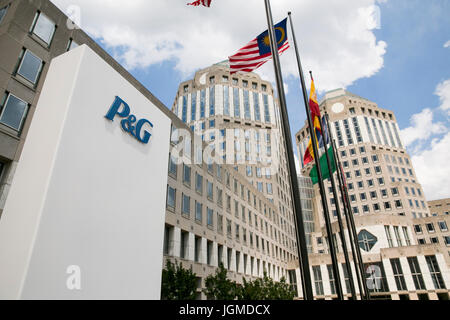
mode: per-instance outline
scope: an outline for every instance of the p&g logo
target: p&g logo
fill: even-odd
[[[114,101],[108,112],[105,116],[106,119],[113,121],[116,115],[124,119],[121,122],[121,126],[124,131],[130,134],[142,143],[147,144],[151,136],[151,133],[145,129],[144,125],[153,129],[153,125],[148,119],[143,119],[137,120],[136,116],[130,113],[130,108],[128,104],[120,98],[121,97],[116,96]]]

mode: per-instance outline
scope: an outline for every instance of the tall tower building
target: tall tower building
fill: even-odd
[[[262,250],[276,259],[258,258],[266,265],[266,261],[270,261],[271,268],[282,268],[284,275],[292,279],[293,275],[288,273],[293,261],[297,259],[297,246],[289,180],[279,108],[271,84],[253,73],[241,73],[230,75],[230,70],[226,65],[219,64],[197,71],[193,79],[181,83],[171,109],[190,130],[186,135],[192,135],[194,141],[201,141],[209,152],[204,153],[200,160],[237,175],[246,181],[233,180],[230,187],[223,187],[224,203],[225,208],[219,207],[213,209],[221,218],[226,219],[231,236],[231,225],[235,225],[233,233],[239,233],[238,227],[248,240],[247,249],[239,249],[239,255],[244,251],[249,251],[249,258],[253,249]],[[257,206],[252,199],[253,208],[242,205],[239,201],[249,199],[253,189],[268,202],[271,206]],[[219,246],[231,248],[240,243],[232,244],[225,236],[222,241],[220,235],[214,234]],[[230,188],[235,194],[226,192]],[[261,220],[261,216],[266,217],[267,221]],[[256,260],[260,255],[250,257]],[[261,270],[268,269],[262,265]],[[231,250],[230,255],[236,256]],[[229,270],[236,271],[236,267]]]
[[[414,230],[415,218],[428,216],[430,212],[421,186],[416,176],[411,160],[401,140],[395,116],[392,111],[381,108],[375,103],[339,88],[326,94],[320,103],[321,113],[328,113],[330,121],[330,131],[336,142],[337,148],[348,186],[350,200],[358,235],[358,243],[362,253],[366,271],[377,270],[376,274],[368,275],[376,284],[370,283],[369,288],[375,298],[412,299],[425,298],[420,291],[424,289],[421,282],[409,277],[417,271],[414,267],[419,266],[424,278],[428,278],[430,282],[425,281],[426,290],[431,290],[429,297],[434,299],[448,297],[449,279],[449,255],[438,247],[433,245],[420,245]],[[316,287],[316,297],[335,297],[334,278],[331,269],[323,213],[318,186],[315,186],[314,207],[316,226],[312,241],[313,255],[311,261]],[[343,209],[342,199],[334,199],[330,181],[325,181],[333,231],[333,240],[337,247],[339,263],[344,264],[340,234],[337,221],[336,200]],[[300,159],[304,155],[309,139],[307,124],[296,135],[297,148]],[[348,277],[345,268],[340,265],[342,280],[349,294]],[[305,165],[301,159],[302,175],[308,176],[313,164]],[[414,295],[407,292],[415,291]],[[349,237],[346,231],[347,242]]]

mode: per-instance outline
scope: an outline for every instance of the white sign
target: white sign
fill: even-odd
[[[170,119],[156,106],[89,48],[83,45],[53,60],[45,82],[0,222],[0,299],[159,299],[163,258],[163,245],[168,158],[170,141]],[[111,120],[106,117],[115,103],[119,107]]]

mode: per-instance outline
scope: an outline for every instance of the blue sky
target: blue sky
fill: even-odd
[[[275,21],[283,20],[288,10],[292,11],[305,71],[313,70],[319,97],[326,91],[341,87],[375,102],[380,106],[394,111],[421,183],[428,198],[450,197],[450,169],[443,168],[450,159],[449,107],[450,101],[450,46],[444,46],[450,39],[450,1],[442,0],[325,0],[320,2],[312,0],[278,0],[271,2]],[[80,0],[78,1],[81,27],[94,37],[112,55],[125,65],[129,71],[169,108],[171,108],[179,83],[192,77],[195,71],[225,59],[267,28],[262,0],[249,0],[245,2],[228,0],[213,0],[211,8],[189,7],[181,0],[150,1],[130,0],[126,6],[117,6],[107,0]],[[292,49],[281,58],[284,80],[287,86],[287,99],[292,135],[304,125],[305,117],[295,59]],[[273,81],[273,65],[269,63],[258,71],[263,78]],[[71,5],[70,0],[51,0],[67,13]],[[430,163],[444,170],[440,175],[432,174]]]

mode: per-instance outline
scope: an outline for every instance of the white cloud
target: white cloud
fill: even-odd
[[[427,200],[435,200],[450,197],[450,131],[441,139],[432,140],[431,147],[417,154],[412,155],[412,162],[417,174],[418,179],[421,184],[426,195]]]
[[[450,46],[450,40],[448,41],[444,44],[444,48],[449,48]]]
[[[411,117],[411,126],[401,131],[402,139],[408,147],[419,182],[422,184],[427,200],[432,200],[450,197],[450,157],[450,132],[448,124],[448,119],[442,118],[440,119],[447,122],[434,122],[432,117],[437,114],[450,111],[450,79],[442,82],[437,86],[435,93],[440,99],[440,106],[433,110],[429,109],[425,109],[421,112]]]
[[[440,109],[444,110],[445,111],[450,115],[450,79],[449,79],[440,83],[437,87],[435,94],[439,96],[441,104]]]
[[[81,21],[83,29],[102,40],[105,45],[114,51],[114,56],[129,68],[143,68],[169,60],[175,61],[177,70],[186,78],[196,70],[226,59],[267,27],[263,2],[259,0],[234,1],[213,1],[211,8],[185,6],[187,1],[173,0],[156,1],[132,0],[125,2],[109,0],[80,0],[76,3],[81,9]],[[358,79],[372,76],[383,67],[383,58],[387,46],[385,42],[377,40],[373,32],[379,20],[376,3],[386,1],[366,0],[326,1],[304,0],[279,0],[271,2],[275,22],[286,16],[288,11],[292,11],[296,34],[300,47],[305,72],[313,69],[320,91],[349,86]],[[297,77],[298,73],[293,48],[281,57],[284,77]],[[266,79],[273,80],[273,65],[269,63],[264,66],[258,72]],[[64,11],[73,4],[73,0],[51,0]]]
[[[443,123],[439,122],[433,122],[433,112],[430,108],[426,108],[421,112],[413,115],[410,120],[411,126],[404,129],[400,132],[403,141],[406,146],[410,146],[415,143],[419,142],[419,143],[427,140],[431,137],[436,134],[443,133],[447,131],[447,129]]]

